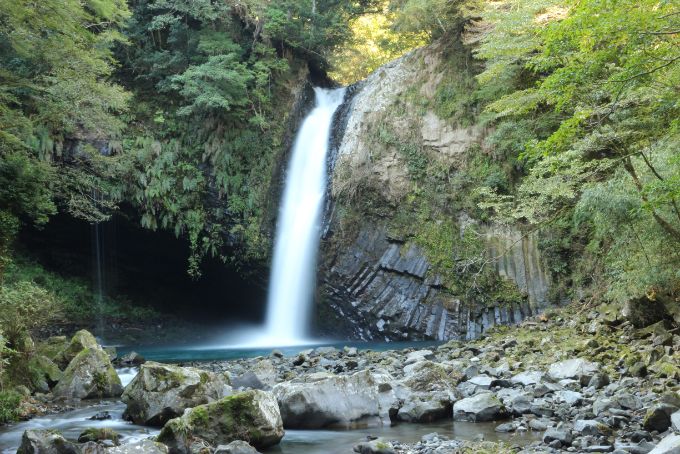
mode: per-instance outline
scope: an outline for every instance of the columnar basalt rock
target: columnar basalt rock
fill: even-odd
[[[426,160],[436,162],[455,173],[466,173],[465,164],[472,152],[485,148],[485,139],[489,132],[479,126],[463,126],[442,118],[431,108],[422,108],[420,101],[433,101],[442,78],[442,50],[435,44],[412,52],[384,66],[351,88],[352,97],[344,108],[343,121],[332,140],[338,144],[331,158],[330,199],[326,217],[318,278],[320,286],[319,296],[322,330],[329,334],[368,340],[474,339],[494,325],[515,324],[544,310],[548,304],[549,274],[538,249],[537,233],[526,234],[515,228],[482,225],[464,212],[449,214],[460,228],[462,237],[467,226],[474,225],[480,240],[486,244],[486,258],[492,268],[524,297],[480,303],[452,288],[433,266],[433,260],[419,244],[407,235],[393,234],[393,223],[401,207],[407,205],[418,189],[412,178],[410,165],[401,148],[413,145]],[[456,256],[459,251],[442,249],[441,255]]]

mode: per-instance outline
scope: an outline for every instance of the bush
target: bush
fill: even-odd
[[[11,422],[17,419],[19,412],[19,406],[22,399],[21,395],[13,391],[0,391],[0,424]]]
[[[44,289],[31,282],[18,282],[13,284],[0,288],[0,325],[3,329],[10,347],[15,346],[33,329],[45,325],[58,316],[57,306],[53,295]]]

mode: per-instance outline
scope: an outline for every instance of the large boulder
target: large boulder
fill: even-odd
[[[397,415],[397,419],[401,421],[419,423],[427,423],[450,417],[454,399],[452,399],[450,394],[442,392],[433,392],[431,393],[414,393],[406,398],[403,404],[399,409]]]
[[[61,369],[66,368],[71,361],[81,352],[86,349],[100,348],[94,336],[88,330],[80,330],[75,334],[67,345],[63,349],[53,360]]]
[[[508,412],[500,400],[492,392],[485,392],[457,401],[453,406],[453,418],[457,421],[468,421],[475,422],[492,421],[502,419],[508,416]]]
[[[50,430],[28,430],[23,433],[21,444],[17,451],[17,454],[80,454],[78,447],[65,439],[58,432]]]
[[[183,367],[153,362],[147,362],[140,367],[139,372],[125,389],[121,399],[128,405],[125,412],[125,418],[137,424],[156,426],[161,426],[171,419],[182,415],[185,409],[212,402],[218,400],[231,393],[231,389],[226,383],[223,377],[214,373],[194,368]]]
[[[404,375],[403,384],[414,391],[421,391],[425,392],[436,391],[448,391],[455,392],[456,385],[462,381],[464,377],[463,372],[448,364],[432,362],[433,361],[420,361],[404,367]]]
[[[590,380],[600,369],[600,365],[597,363],[591,362],[581,358],[575,358],[552,364],[549,369],[548,374],[552,379],[557,381],[565,379],[572,379],[579,380],[587,384]]]
[[[115,370],[112,366],[109,356],[97,344],[93,347],[85,348],[73,358],[64,372],[62,377],[52,392],[56,397],[85,399],[94,398],[119,397],[123,391],[121,382]]]
[[[379,424],[382,419],[389,419],[389,409],[384,407],[381,401],[381,388],[390,393],[391,387],[380,387],[375,377],[367,370],[347,376],[339,376],[323,373],[309,375],[302,380],[281,383],[272,388],[279,404],[284,425],[288,429],[315,429],[331,426],[350,427],[358,423],[364,424],[374,422]]]
[[[278,444],[284,435],[283,425],[276,399],[271,393],[259,390],[252,390],[232,395],[212,403],[198,406],[186,411],[182,417],[170,420],[163,428],[156,440],[170,447],[171,452],[188,453],[191,445],[199,441],[215,446],[226,444],[236,440],[246,441],[256,448],[265,448]]]

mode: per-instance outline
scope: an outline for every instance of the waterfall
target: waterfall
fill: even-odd
[[[92,234],[92,242],[93,282],[94,303],[96,312],[96,321],[95,334],[101,343],[104,335],[103,307],[104,287],[104,262],[103,251],[104,247],[103,242],[104,237],[101,222],[96,221],[91,224]],[[93,189],[92,194],[92,198],[98,206],[102,197],[100,191]]]
[[[303,122],[296,138],[290,163],[288,168],[283,197],[278,220],[268,297],[264,341],[277,345],[291,345],[305,341],[311,321],[312,303],[316,277],[316,264],[320,235],[320,225],[327,183],[326,173],[327,157],[333,114],[343,101],[345,89],[330,89],[315,88],[316,105]]]

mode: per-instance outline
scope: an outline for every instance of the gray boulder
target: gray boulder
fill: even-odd
[[[450,394],[441,392],[433,392],[431,393],[416,393],[409,395],[397,413],[397,419],[401,421],[410,422],[427,423],[450,417],[453,401]]]
[[[576,358],[552,364],[549,369],[548,374],[552,379],[557,381],[567,379],[579,380],[586,385],[600,369],[600,365],[597,363],[591,362],[581,358]]]
[[[407,365],[413,364],[420,361],[426,360],[430,360],[434,359],[434,353],[430,350],[419,350],[412,352],[408,353],[404,364]]]
[[[551,427],[544,433],[543,440],[544,443],[551,443],[555,441],[559,441],[562,446],[567,446],[571,445],[573,438],[570,430],[563,428]]]
[[[237,440],[232,442],[227,445],[219,445],[216,449],[213,454],[260,454],[255,448],[248,443],[241,440]]]
[[[673,430],[677,432],[680,432],[680,411],[677,411],[672,414],[670,418],[671,420],[671,425]]]
[[[670,434],[661,440],[661,442],[648,454],[680,454],[680,435],[676,434]]]
[[[157,440],[167,445],[174,452],[188,453],[192,444],[198,441],[202,441],[212,446],[230,443],[237,440],[246,441],[256,448],[265,448],[278,444],[283,437],[284,431],[280,412],[275,397],[271,393],[259,390],[251,390],[232,395],[215,402],[198,406],[186,411],[182,417],[170,420],[162,429]]]
[[[350,427],[358,423],[365,424],[374,421],[379,424],[381,420],[389,419],[389,408],[385,408],[381,395],[382,391],[389,393],[392,389],[388,386],[384,387],[380,386],[375,376],[368,371],[364,371],[346,376],[340,376],[324,373],[310,374],[300,381],[284,382],[276,385],[272,390],[278,401],[284,425],[288,429],[316,429],[333,425],[345,427]]]
[[[109,357],[103,349],[95,344],[95,346],[86,348],[79,352],[71,361],[53,391],[55,397],[85,399],[96,398],[119,397],[123,391],[121,381],[112,365]]]
[[[504,418],[508,416],[508,412],[500,400],[492,392],[485,392],[461,400],[456,402],[453,407],[453,418],[457,421],[470,421],[475,422],[492,421]]]
[[[542,372],[536,371],[528,371],[517,374],[510,379],[511,383],[516,384],[520,384],[524,386],[534,385],[539,383],[543,381],[546,375]]]
[[[231,389],[225,382],[223,377],[214,373],[194,368],[183,367],[153,362],[147,362],[140,367],[139,372],[126,388],[121,398],[127,405],[124,417],[138,424],[157,426],[161,426],[171,419],[182,415],[185,409],[215,401],[231,393]]]
[[[17,451],[17,454],[81,454],[77,446],[63,438],[58,432],[50,430],[28,430],[23,433],[21,444]]]
[[[575,420],[573,431],[581,435],[590,435],[595,436],[604,435],[608,435],[611,433],[611,429],[607,425],[596,420]]]

